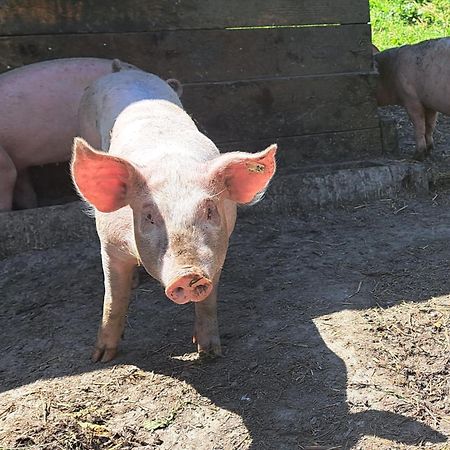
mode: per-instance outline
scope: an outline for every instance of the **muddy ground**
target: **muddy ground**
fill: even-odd
[[[178,306],[165,299],[162,288],[147,276],[134,291],[125,336],[118,359],[105,365],[91,363],[89,358],[101,312],[103,284],[98,250],[96,242],[22,254],[0,262],[1,323],[0,361],[0,448],[50,449],[266,449],[444,449],[450,432],[450,191],[441,190],[419,198],[382,199],[371,203],[293,215],[288,217],[244,211],[233,237],[221,284],[219,316],[224,358],[198,361],[192,341],[193,306]],[[442,119],[437,134],[438,151],[450,154],[450,120]],[[413,153],[407,126],[400,128],[403,158]],[[396,109],[387,113],[405,119]]]

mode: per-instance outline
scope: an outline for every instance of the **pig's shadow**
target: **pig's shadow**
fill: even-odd
[[[327,347],[311,319],[347,308],[367,308],[371,303],[370,293],[363,291],[344,302],[337,302],[335,298],[358,285],[362,273],[341,266],[343,259],[361,268],[361,245],[353,232],[338,238],[347,245],[344,256],[339,245],[334,246],[335,236],[324,234],[318,237],[318,232],[300,221],[281,233],[269,224],[255,223],[248,216],[236,230],[221,284],[219,319],[226,357],[197,365],[169,357],[194,351],[189,341],[193,324],[192,307],[179,307],[164,299],[161,288],[147,278],[136,291],[129,317],[129,324],[117,363],[135,364],[140,368],[184,380],[216,405],[239,414],[252,437],[252,448],[296,448],[307,445],[349,448],[363,435],[376,435],[402,443],[440,442],[446,439],[434,430],[402,415],[371,409],[370,405],[358,405],[367,411],[351,414],[347,402],[347,375],[345,363]],[[63,252],[56,250],[17,257],[4,262],[0,283],[4,295],[2,361],[0,368],[1,387],[6,390],[43,378],[57,377],[95,370],[99,367],[87,361],[86,356],[93,342],[101,309],[102,283],[100,262],[96,247],[80,245]],[[401,240],[398,236],[386,241],[386,235],[382,246],[373,245],[371,258],[384,268],[389,254]],[[441,282],[412,298],[417,302],[450,291],[450,282],[443,272]],[[417,277],[425,261],[413,260],[417,267],[410,267],[411,279],[405,283],[427,283],[428,279]],[[388,300],[401,301],[403,292],[391,292]],[[377,238],[365,234],[365,247]]]
[[[292,234],[281,239],[276,231],[252,232],[252,226],[237,229],[222,282],[220,317],[221,330],[226,350],[226,358],[198,367],[188,363],[180,367],[180,359],[168,360],[165,354],[144,355],[142,351],[132,350],[140,336],[136,336],[124,349],[123,361],[136,364],[143,369],[176,377],[192,385],[199,393],[218,405],[241,415],[252,437],[252,448],[294,448],[319,445],[325,448],[351,448],[363,435],[372,435],[407,444],[445,441],[445,437],[429,427],[400,414],[372,409],[367,401],[355,405],[364,412],[350,413],[347,401],[347,371],[344,362],[326,346],[312,319],[347,308],[361,309],[376,305],[370,293],[372,285],[358,295],[347,298],[357,290],[361,276],[348,269],[343,282],[336,281],[339,261],[343,259],[361,269],[361,243],[365,241],[354,237],[343,252],[341,242],[336,246],[333,237],[318,237],[318,232]],[[419,275],[425,261],[416,259],[409,263],[410,279],[405,280],[408,286],[428,284],[429,291],[411,299],[419,301],[450,292],[450,285],[443,269],[441,280],[448,281],[431,286],[428,272],[421,281]],[[372,245],[374,253],[367,264],[368,271],[385,270],[391,248],[384,242],[381,246]],[[188,334],[192,325],[192,313],[179,314],[169,334]],[[377,296],[377,302],[394,304],[405,298],[403,286],[398,284],[399,292],[390,291],[384,298]],[[185,341],[168,349],[176,355],[193,350]],[[171,308],[163,323],[167,324],[175,310]],[[327,261],[323,263],[323,250],[328,252]],[[298,246],[298,241],[306,241],[307,245]],[[148,335],[154,324],[149,324]]]

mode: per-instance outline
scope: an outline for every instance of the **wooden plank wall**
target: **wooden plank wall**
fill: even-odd
[[[377,155],[381,152],[380,132],[375,103],[370,44],[369,8],[367,0],[151,0],[5,0],[0,3],[0,71],[43,60],[66,57],[88,56],[119,58],[166,78],[176,77],[184,84],[183,103],[205,133],[215,141],[222,150],[257,150],[272,142],[280,143],[280,161],[287,165],[360,159]]]

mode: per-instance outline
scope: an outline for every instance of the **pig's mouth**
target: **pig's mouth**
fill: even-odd
[[[166,296],[177,304],[184,304],[190,302],[199,302],[205,300],[210,294],[213,288],[213,283],[209,278],[197,273],[190,273],[174,279],[170,282],[165,290]]]

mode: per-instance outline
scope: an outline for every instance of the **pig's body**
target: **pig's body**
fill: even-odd
[[[138,262],[143,264],[147,271],[164,285],[166,295],[176,303],[195,302],[196,318],[194,337],[200,351],[221,353],[216,313],[217,285],[236,217],[236,202],[248,202],[267,185],[275,169],[274,155],[275,147],[254,155],[238,152],[221,156],[215,145],[199,131],[190,117],[183,110],[176,94],[165,82],[153,75],[135,71],[128,71],[103,77],[91,86],[82,100],[79,119],[83,136],[103,149],[107,154],[95,151],[80,139],[75,142],[72,174],[79,191],[96,209],[97,228],[101,244],[105,283],[104,311],[93,359],[107,361],[114,358],[123,329],[131,286],[132,272]],[[237,191],[232,191],[233,180],[226,182],[233,175],[238,177]],[[251,177],[249,189],[242,187],[247,177]],[[234,164],[239,164],[239,172],[233,172]]]
[[[390,105],[401,105],[405,107],[415,128],[416,148],[415,158],[420,160],[429,155],[433,147],[433,140],[432,136],[438,111],[450,115],[450,38],[443,38],[426,41],[413,45],[408,45],[379,52],[374,54],[375,63],[380,75],[377,88],[377,102],[379,106]]]
[[[0,211],[12,209],[13,193],[16,184],[16,202],[19,207],[34,207],[36,202],[34,192],[28,180],[26,169],[33,166],[70,160],[72,142],[77,133],[77,115],[79,104],[85,89],[96,79],[113,71],[111,60],[94,58],[70,58],[49,61],[28,65],[0,75]]]

